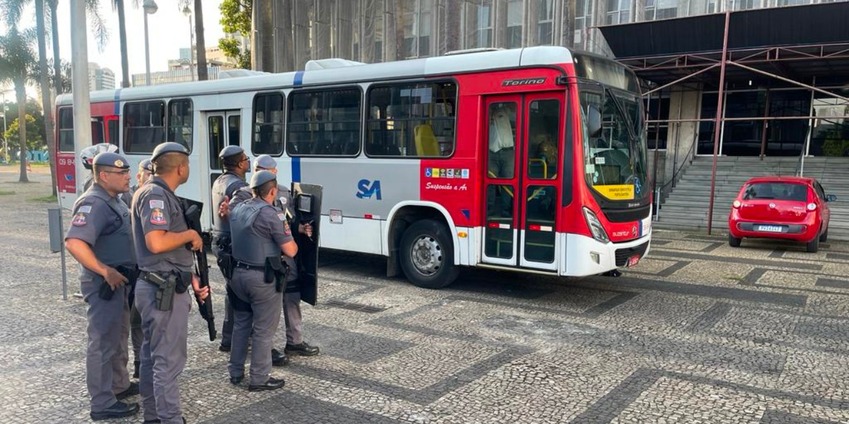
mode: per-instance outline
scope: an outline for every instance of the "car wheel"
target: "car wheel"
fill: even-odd
[[[813,240],[807,243],[806,248],[807,252],[813,253],[817,253],[819,245],[820,237],[815,237]]]
[[[826,228],[824,232],[820,235],[819,240],[821,242],[826,242],[828,238],[828,228]]]
[[[741,244],[742,238],[739,238],[733,237],[733,235],[729,233],[728,236],[728,242],[731,247],[739,247]]]
[[[444,224],[431,220],[423,220],[412,224],[404,233],[401,241],[400,260],[401,267],[408,280],[417,287],[432,289],[437,289],[445,287],[452,283],[457,277],[459,270],[453,262],[453,244],[448,229]]]

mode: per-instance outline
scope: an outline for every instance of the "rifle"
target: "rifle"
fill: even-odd
[[[181,198],[184,208],[184,214],[188,227],[198,232],[198,234],[203,234],[201,226],[201,216],[203,203]],[[207,322],[210,342],[216,340],[216,329],[214,319],[211,291],[203,303],[197,296],[196,299],[201,315]],[[199,277],[200,281],[200,288],[209,287],[209,266],[207,260],[207,255],[205,245],[199,250],[194,252],[195,260],[195,271]]]

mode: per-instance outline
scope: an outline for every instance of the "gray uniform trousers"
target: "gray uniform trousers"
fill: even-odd
[[[140,354],[143,341],[143,333],[141,325],[141,317],[135,302],[130,309],[130,334],[134,356],[134,361],[140,362]]]
[[[241,268],[236,268],[231,283],[231,288],[238,298],[250,304],[252,311],[245,311],[235,310],[235,317],[230,358],[228,368],[230,377],[244,376],[244,364],[246,360],[248,347],[248,339],[252,337],[251,350],[250,385],[264,385],[269,379],[272,365],[271,353],[275,331],[279,324],[282,305],[281,293],[276,291],[274,283],[264,283],[263,278],[263,272],[258,270],[248,270]]]
[[[180,394],[177,379],[183,370],[187,359],[188,316],[191,308],[191,298],[190,291],[174,295],[172,311],[159,311],[156,307],[155,295],[158,287],[139,278],[136,288],[135,301],[141,315],[144,340],[142,344],[139,385],[145,420],[159,420],[164,424],[182,424],[182,416]]]
[[[230,347],[232,343],[232,337],[234,321],[234,311],[231,304],[230,305],[229,297],[225,294],[224,298],[225,312],[222,328],[220,345],[223,346]],[[220,249],[218,248],[216,240],[213,240],[212,245],[213,245],[212,250],[217,259]],[[224,277],[225,283],[225,287],[229,286],[230,282],[231,281]]]
[[[101,411],[111,406],[117,401],[113,392],[115,380],[121,378],[112,375],[120,370],[115,370],[114,364],[120,355],[120,350],[123,319],[129,319],[125,315],[126,295],[124,286],[117,288],[110,300],[101,299],[98,294],[99,288],[103,281],[100,277],[90,281],[81,283],[81,290],[85,301],[89,306],[87,312],[87,335],[88,341],[86,355],[86,383],[91,399],[91,411]],[[126,363],[123,368],[124,378],[128,379]]]
[[[124,291],[122,313],[120,322],[121,326],[120,341],[117,354],[113,356],[112,364],[113,372],[113,384],[112,389],[115,393],[119,393],[129,388],[130,382],[127,367],[129,358],[128,351],[129,346],[127,341],[130,331],[130,312],[127,295],[130,286],[123,286]],[[113,300],[117,295],[119,293],[114,293]]]
[[[283,305],[285,325],[286,344],[291,345],[296,345],[303,342],[302,333],[302,318],[300,304],[301,300],[301,296],[300,292],[288,292],[284,294]]]

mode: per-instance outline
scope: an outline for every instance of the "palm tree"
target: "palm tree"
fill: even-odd
[[[55,165],[52,153],[54,149],[53,138],[53,125],[52,104],[49,87],[49,72],[47,64],[45,16],[44,0],[34,0],[36,11],[38,42],[38,60],[39,78],[42,100],[42,105],[44,120],[44,138],[47,148],[48,160],[51,176],[52,195],[56,197],[58,183],[56,179]]]
[[[13,82],[18,104],[18,122],[26,122],[26,85],[37,62],[30,46],[36,34],[31,30],[21,31],[15,26],[11,26],[5,35],[0,36],[0,83]],[[19,125],[20,135],[20,173],[19,182],[28,182],[26,167],[27,150],[26,145],[26,125]]]
[[[208,73],[206,56],[205,51],[205,44],[203,20],[203,14],[201,0],[179,0],[178,9],[182,10],[193,4],[194,10],[196,41],[197,67],[198,79],[199,81],[208,80]]]

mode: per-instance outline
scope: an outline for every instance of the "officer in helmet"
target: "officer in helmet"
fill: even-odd
[[[213,213],[212,249],[217,258],[218,265],[225,279],[225,283],[228,288],[228,295],[225,299],[225,316],[222,331],[222,338],[219,350],[226,352],[230,351],[234,314],[229,298],[229,281],[232,274],[231,259],[231,238],[228,212],[226,208],[218,213]],[[220,151],[219,158],[225,172],[216,179],[212,186],[212,195],[213,211],[220,210],[222,204],[226,204],[233,196],[234,192],[247,185],[244,177],[250,168],[250,161],[241,147],[235,146],[227,146]]]

